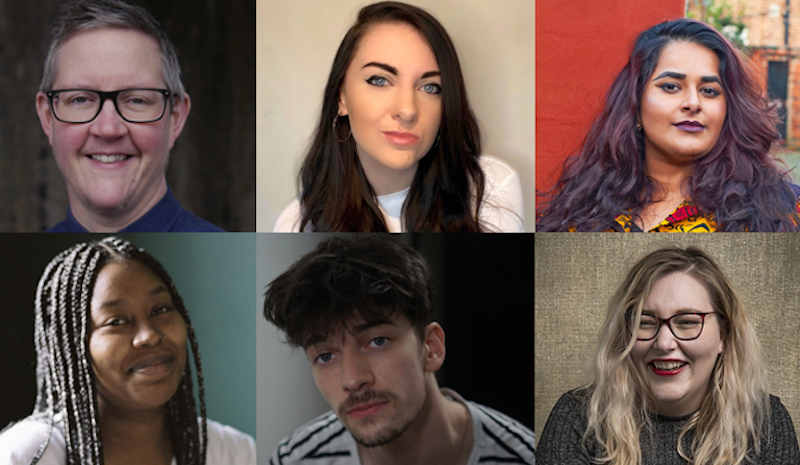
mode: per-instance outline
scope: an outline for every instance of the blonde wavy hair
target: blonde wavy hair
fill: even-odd
[[[760,452],[761,437],[768,434],[769,398],[766,383],[766,374],[757,337],[726,277],[710,257],[699,249],[671,247],[657,250],[647,255],[633,266],[609,303],[606,319],[602,327],[594,369],[594,380],[589,386],[588,425],[583,437],[584,447],[594,440],[599,446],[599,456],[595,457],[595,463],[618,465],[641,465],[640,432],[652,430],[648,413],[652,410],[653,397],[641,373],[631,360],[630,353],[636,341],[632,328],[638,327],[645,299],[658,279],[675,272],[687,273],[704,285],[709,294],[713,308],[718,313],[724,349],[718,358],[709,381],[709,389],[698,411],[694,413],[679,434],[676,446],[681,457],[694,465],[738,465]],[[694,434],[689,451],[684,450],[684,436],[693,429]]]

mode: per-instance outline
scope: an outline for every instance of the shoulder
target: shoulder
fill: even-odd
[[[770,395],[770,422],[769,433],[765,435],[762,441],[762,446],[761,457],[765,463],[788,464],[795,464],[800,462],[800,450],[794,428],[794,424],[788,411],[781,401],[777,396]]]
[[[39,465],[61,465],[66,464],[66,448],[63,433],[57,425],[50,427],[46,420],[26,418],[14,424],[0,433],[0,463],[10,465],[29,465],[40,449],[44,447],[44,452],[38,462]]]
[[[299,232],[299,227],[301,212],[300,204],[298,199],[294,199],[288,204],[280,214],[274,225],[273,232]]]
[[[499,232],[523,232],[524,206],[521,183],[519,176],[515,170],[505,162],[495,157],[488,155],[483,155],[478,159],[485,176],[485,189],[480,214],[481,223],[490,231]]]
[[[495,461],[499,461],[511,463],[521,463],[533,465],[534,461],[534,449],[535,439],[532,431],[517,421],[498,411],[474,402],[466,401],[471,413],[476,416],[478,421],[473,423],[479,427],[480,431],[475,431],[475,437],[480,439],[475,445],[478,449],[478,459],[480,463]]]
[[[170,229],[171,232],[223,232],[224,230],[213,224],[195,215],[187,210],[182,209],[175,222]]]
[[[487,182],[490,181],[495,185],[510,182],[514,180],[519,181],[519,177],[517,173],[509,164],[502,160],[491,155],[481,155],[479,158],[479,164],[483,171],[487,179]]]
[[[46,230],[45,232],[52,233],[71,232],[69,228],[68,229],[67,221],[65,220],[58,223],[52,227]]]
[[[230,464],[255,465],[256,461],[255,444],[252,437],[230,426],[224,425],[212,420],[207,420],[208,447],[207,450],[207,465],[225,465]]]
[[[299,427],[279,444],[272,456],[272,463],[287,465],[303,463],[308,460],[313,460],[313,465],[331,465],[339,463],[352,463],[352,457],[354,446],[354,441],[345,427],[333,412],[328,412]]]

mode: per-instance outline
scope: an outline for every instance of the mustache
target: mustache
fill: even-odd
[[[338,410],[340,414],[346,413],[348,411],[363,404],[378,401],[389,401],[391,398],[391,394],[384,392],[380,392],[371,390],[350,394],[344,402],[340,406]]]

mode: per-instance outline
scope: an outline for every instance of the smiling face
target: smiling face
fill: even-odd
[[[645,157],[649,162],[658,161],[674,165],[684,165],[689,164],[711,151],[717,142],[726,117],[726,99],[719,76],[719,61],[717,55],[708,48],[693,42],[674,41],[664,45],[655,70],[645,86],[641,101],[640,119],[645,137]]]
[[[656,411],[669,416],[682,416],[697,410],[707,392],[715,363],[724,346],[721,335],[719,313],[712,313],[706,316],[701,334],[697,339],[686,341],[678,340],[671,332],[666,323],[662,324],[655,338],[648,341],[636,341],[630,356],[643,377],[654,397]],[[665,319],[679,313],[694,312],[714,312],[708,291],[697,279],[683,272],[676,272],[662,277],[655,282],[644,303],[643,314]],[[673,325],[679,324],[675,318]]]
[[[351,131],[356,142],[359,159],[370,182],[378,195],[399,191],[411,185],[419,159],[424,157],[435,141],[442,117],[441,84],[438,64],[431,48],[419,32],[407,23],[377,23],[369,28],[361,39],[346,72],[340,95],[339,115],[348,115]]]
[[[97,386],[98,403],[101,407],[119,410],[149,410],[162,408],[176,392],[186,366],[186,346],[187,330],[185,322],[175,307],[170,294],[163,282],[144,265],[136,261],[111,262],[103,267],[97,277],[91,300],[91,329],[89,339],[89,349]]]
[[[312,372],[317,386],[323,396],[359,444],[368,448],[383,445],[400,436],[420,418],[428,397],[427,376],[431,376],[441,365],[441,359],[434,352],[443,347],[443,335],[439,326],[433,322],[426,329],[426,345],[422,346],[416,332],[405,317],[396,316],[385,322],[369,323],[354,321],[345,329],[331,334],[327,340],[309,345],[305,351],[312,364]],[[437,342],[441,334],[441,345]]]
[[[42,127],[49,140],[57,164],[65,180],[71,208],[79,221],[86,211],[111,217],[129,217],[130,223],[150,209],[166,192],[165,174],[170,150],[181,131],[189,110],[188,95],[169,104],[163,119],[150,123],[130,123],[123,120],[116,111],[112,101],[106,100],[99,115],[91,122],[79,124],[65,123],[54,118],[46,95],[39,91],[37,95],[37,110]],[[166,88],[162,72],[161,53],[156,41],[143,33],[130,29],[102,28],[76,33],[63,43],[57,52],[53,90],[78,88],[105,91],[112,91],[129,88]]]

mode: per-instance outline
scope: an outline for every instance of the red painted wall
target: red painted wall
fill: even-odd
[[[636,37],[642,30],[663,21],[684,16],[685,0],[664,0],[643,2],[639,0],[573,0],[568,2],[560,0],[535,0],[536,36],[536,190],[543,191],[550,189],[558,177],[565,158],[579,149],[592,122],[602,109],[605,96],[616,76],[626,63]]]

